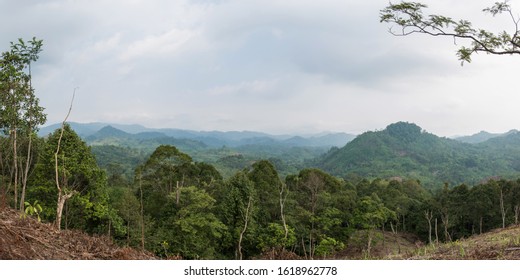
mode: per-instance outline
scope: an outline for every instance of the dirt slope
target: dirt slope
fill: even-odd
[[[79,231],[64,230],[59,232],[50,225],[42,223],[31,217],[21,218],[20,213],[11,209],[0,209],[0,259],[18,259],[33,260],[37,259],[58,260],[83,260],[106,259],[128,260],[145,259],[154,259],[153,255],[149,253],[145,253],[131,248],[122,248],[115,245],[106,237],[93,237]]]
[[[414,253],[403,254],[396,259],[412,259],[435,260],[520,260],[520,226],[512,226],[505,229],[497,229],[480,235],[476,235],[468,238],[444,244],[440,244],[436,246],[428,245],[418,249]]]

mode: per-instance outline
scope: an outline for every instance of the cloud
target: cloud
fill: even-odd
[[[174,55],[192,38],[197,35],[195,31],[187,30],[172,29],[164,33],[154,36],[148,36],[131,43],[125,49],[119,56],[119,57],[123,62],[140,58],[154,57],[167,58]]]
[[[481,122],[492,127],[494,122],[485,116],[500,120],[494,127],[514,126],[516,97],[510,91],[515,87],[516,59],[508,57],[477,56],[473,63],[462,68],[454,55],[456,49],[451,38],[442,39],[425,36],[395,37],[387,33],[388,25],[379,23],[379,10],[387,5],[389,1],[301,0],[273,1],[269,0],[127,1],[120,0],[108,1],[6,1],[0,0],[0,45],[4,51],[13,40],[35,36],[44,39],[44,52],[34,68],[35,86],[42,103],[46,107],[50,122],[61,121],[67,108],[72,88],[79,86],[78,99],[71,118],[77,121],[106,121],[137,122],[152,126],[168,126],[195,129],[261,130],[282,132],[286,130],[336,130],[360,132],[376,127],[383,128],[390,122],[399,120],[416,121],[433,132],[450,134],[457,129],[480,131],[487,127],[477,127]],[[431,12],[452,14],[454,18],[483,19],[481,9],[490,4],[483,0],[472,2],[471,9],[463,2],[427,0]],[[492,96],[502,96],[502,102]]]

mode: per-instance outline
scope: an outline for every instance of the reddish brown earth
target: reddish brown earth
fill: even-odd
[[[152,254],[126,247],[120,247],[116,245],[106,236],[90,236],[80,231],[68,230],[57,231],[52,225],[38,222],[37,220],[31,217],[22,218],[20,212],[10,209],[0,209],[0,259],[43,260],[91,260],[100,259],[107,260],[111,259],[120,260],[140,260],[155,259]]]

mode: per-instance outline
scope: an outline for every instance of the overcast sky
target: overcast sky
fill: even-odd
[[[48,124],[61,122],[66,114],[74,87],[79,87],[70,120],[80,122],[108,122],[200,130],[253,130],[274,133],[310,133],[328,131],[356,133],[383,128],[396,121],[414,122],[427,131],[442,136],[472,134],[482,130],[501,132],[520,127],[520,92],[518,88],[520,56],[492,56],[482,54],[474,57],[472,63],[461,67],[455,55],[457,48],[452,39],[423,36],[395,37],[388,33],[389,24],[379,24],[379,10],[388,5],[388,0],[353,1],[349,0],[141,0],[46,0],[0,0],[0,47],[3,52],[18,38],[30,39],[34,36],[44,40],[44,50],[33,71],[36,92],[48,115]],[[467,19],[485,27],[510,30],[514,27],[506,16],[494,18],[482,13],[482,9],[493,4],[496,0],[427,0],[429,12]],[[520,14],[520,0],[509,1]]]

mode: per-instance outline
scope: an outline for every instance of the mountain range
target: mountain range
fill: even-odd
[[[250,131],[198,131],[175,129],[153,129],[138,125],[124,125],[100,123],[83,124],[79,123],[70,123],[73,129],[91,146],[101,166],[105,167],[114,162],[123,166],[128,173],[159,145],[173,145],[192,156],[196,160],[214,164],[221,172],[229,174],[248,166],[257,159],[271,159],[282,174],[286,175],[306,167],[320,168],[334,175],[346,178],[395,178],[420,180],[424,186],[435,188],[447,183],[452,185],[461,183],[474,184],[496,177],[511,178],[520,177],[520,132],[516,130],[501,134],[482,132],[473,135],[451,139],[434,135],[425,131],[414,123],[400,122],[390,125],[380,131],[369,131],[357,136],[344,133],[328,133],[310,136],[276,135]],[[40,135],[45,135],[55,130],[60,125],[53,125],[40,129]]]
[[[504,133],[490,133],[485,131],[481,131],[478,133],[469,136],[465,136],[455,137],[454,139],[461,142],[469,143],[473,143],[473,144],[477,143],[481,143],[493,138],[508,136],[508,135],[518,133],[519,131],[514,129]]]
[[[225,177],[230,176],[237,171],[247,167],[259,159],[269,159],[275,164],[280,174],[286,175],[305,167],[305,162],[313,159],[324,153],[332,147],[342,147],[356,136],[344,133],[325,133],[304,136],[294,135],[273,135],[261,132],[247,131],[232,131],[228,132],[216,131],[198,131],[175,129],[155,129],[137,125],[127,125],[100,123],[93,123],[85,124],[72,122],[68,123],[82,139],[91,147],[100,167],[107,169],[118,166],[119,171],[131,177],[135,168],[141,163],[160,145],[174,145],[181,151],[190,155],[195,161],[208,163],[214,165]],[[62,125],[54,124],[40,129],[39,134],[43,137],[53,132]]]
[[[283,145],[301,147],[330,147],[335,146],[340,147],[351,141],[356,135],[344,133],[323,133],[305,136],[293,135],[274,135],[260,132],[250,131],[200,131],[165,128],[159,129],[149,128],[139,125],[112,124],[104,123],[81,123],[69,122],[74,131],[89,143],[94,144],[104,139],[111,138],[124,138],[141,140],[172,137],[178,139],[198,141],[209,147],[220,147],[224,146],[235,147],[247,145]],[[40,128],[39,135],[44,136],[59,128],[62,124],[54,124]]]

